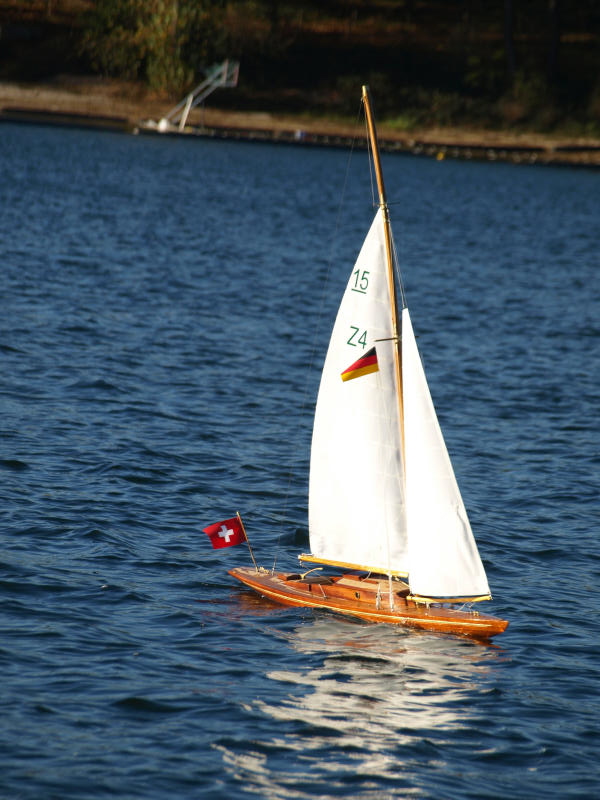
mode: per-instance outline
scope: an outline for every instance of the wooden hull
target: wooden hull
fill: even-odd
[[[439,604],[426,605],[409,599],[407,585],[395,580],[392,584],[393,607],[390,609],[390,591],[387,577],[365,577],[355,574],[324,577],[313,574],[302,576],[295,574],[272,573],[264,569],[244,568],[233,568],[229,574],[265,597],[285,605],[324,609],[373,622],[383,622],[417,628],[428,631],[464,635],[480,639],[488,639],[503,632],[508,626],[508,621],[482,614],[475,610],[461,610]]]

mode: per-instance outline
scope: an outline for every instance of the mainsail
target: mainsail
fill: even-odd
[[[396,376],[394,349],[398,346],[393,336],[387,262],[384,212],[379,208],[350,277],[337,316],[323,370],[316,409],[312,443],[309,496],[309,530],[312,559],[390,574],[408,575],[412,594],[430,598],[489,598],[489,588],[433,406],[407,310],[402,310],[401,387]],[[368,369],[362,368],[361,357],[367,356]],[[375,348],[377,369],[371,368]],[[346,381],[349,371],[358,378]]]
[[[337,316],[323,370],[315,416],[311,455],[309,499],[309,529],[312,555],[330,562],[406,574],[408,549],[406,531],[397,392],[394,363],[389,290],[387,281],[385,243],[381,209],[376,215],[349,279]],[[342,373],[374,346],[377,354],[378,371],[347,381],[342,380]]]

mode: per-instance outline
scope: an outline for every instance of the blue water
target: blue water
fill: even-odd
[[[599,239],[600,176],[599,172],[383,156],[388,192],[409,305],[432,392],[494,595],[486,610],[510,620],[509,630],[492,645],[353,622],[305,610],[280,608],[250,594],[226,574],[229,567],[249,563],[246,547],[212,551],[202,527],[241,511],[259,563],[291,568],[307,545],[306,496],[311,417],[324,352],[338,301],[373,212],[366,156],[335,150],[154,138],[3,124],[0,157],[0,414],[0,667],[0,797],[5,798],[395,798],[590,798],[600,793],[600,553],[598,542],[600,331]]]

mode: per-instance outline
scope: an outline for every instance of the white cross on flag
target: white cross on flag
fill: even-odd
[[[241,522],[239,518],[232,518],[211,525],[203,529],[208,536],[214,549],[236,545],[246,541],[246,537]]]

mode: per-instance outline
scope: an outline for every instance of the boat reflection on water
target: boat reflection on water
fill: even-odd
[[[320,665],[304,671],[280,671],[269,673],[271,679],[303,686],[306,690],[300,698],[294,696],[287,707],[271,707],[267,701],[258,701],[257,706],[270,715],[331,728],[346,738],[346,744],[356,743],[363,747],[372,735],[377,740],[382,719],[386,722],[385,738],[394,730],[397,742],[402,731],[421,730],[430,726],[438,730],[455,730],[470,711],[462,701],[481,683],[489,669],[486,660],[486,648],[456,639],[442,639],[438,636],[404,631],[384,625],[349,624],[345,620],[324,618],[299,628],[289,642],[295,649],[309,656],[325,656]],[[353,742],[356,732],[359,738]]]
[[[276,722],[266,740],[260,735],[247,747],[219,745],[225,767],[264,797],[279,798],[327,797],[348,796],[365,798],[417,794],[413,777],[425,762],[429,768],[444,767],[444,746],[454,741],[457,731],[471,731],[465,735],[469,739],[485,725],[485,712],[476,702],[493,687],[494,666],[504,657],[501,649],[454,637],[443,637],[384,625],[364,624],[324,615],[297,627],[291,634],[278,631],[291,648],[302,654],[306,667],[272,670],[266,677],[277,683],[272,698],[260,696],[246,709]],[[332,791],[323,795],[324,779]]]

